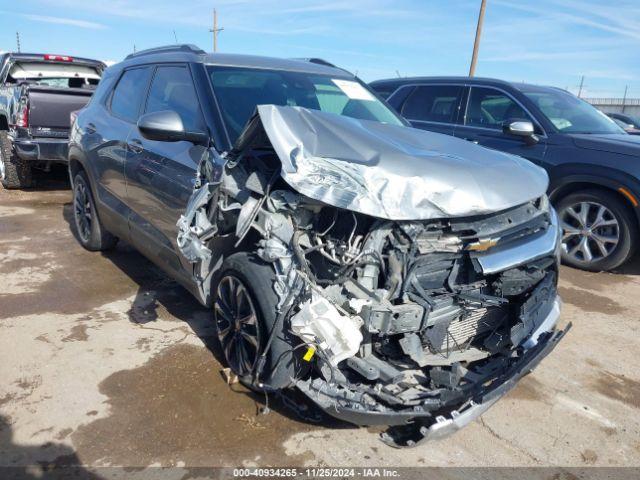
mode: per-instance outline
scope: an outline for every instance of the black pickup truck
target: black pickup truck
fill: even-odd
[[[53,162],[66,162],[71,113],[84,107],[88,102],[106,66],[101,61],[58,55],[15,53],[0,54],[0,181],[5,188],[28,188],[32,182],[31,172],[33,167],[48,167]]]

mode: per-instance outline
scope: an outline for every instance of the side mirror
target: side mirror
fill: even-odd
[[[508,120],[503,126],[503,132],[506,134],[520,137],[528,144],[533,144],[537,143],[538,139],[535,134],[535,130],[534,126],[531,121],[523,120]]]
[[[146,114],[140,117],[137,123],[138,129],[144,138],[150,140],[166,142],[188,141],[197,144],[207,144],[209,140],[209,135],[204,132],[190,132],[185,130],[182,120],[179,114],[174,111],[166,110]]]

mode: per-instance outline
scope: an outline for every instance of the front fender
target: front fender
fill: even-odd
[[[563,165],[554,169],[550,176],[549,198],[554,203],[558,201],[561,197],[575,189],[579,189],[588,188],[588,186],[599,187],[620,193],[622,188],[640,202],[640,179],[623,171],[604,166],[590,165],[577,165]],[[640,205],[635,205],[628,199],[628,195],[624,194],[627,199],[627,203],[632,209],[639,223],[640,223]]]

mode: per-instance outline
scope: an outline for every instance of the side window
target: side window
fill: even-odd
[[[148,83],[151,71],[149,67],[127,69],[121,77],[112,94],[110,105],[110,109],[112,114],[128,122],[135,123],[138,119],[140,108]]]
[[[401,114],[405,117],[410,120],[435,122],[444,123],[455,123],[462,93],[464,87],[458,86],[445,86],[436,85],[432,86],[417,86],[404,103]]]
[[[186,66],[162,66],[157,68],[150,88],[146,106],[145,113],[150,113],[159,111],[170,110],[174,111],[180,115],[185,129],[192,131],[204,130],[204,123],[197,97],[190,73]]]
[[[533,121],[523,108],[508,96],[498,90],[482,87],[472,87],[470,93],[465,119],[465,125],[481,127],[501,130],[503,125],[507,120],[516,119]]]

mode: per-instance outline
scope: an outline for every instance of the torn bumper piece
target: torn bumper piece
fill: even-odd
[[[386,406],[381,403],[365,405],[360,399],[359,393],[340,389],[320,379],[299,381],[296,386],[328,414],[336,418],[358,425],[389,425],[393,428],[382,436],[383,441],[395,447],[412,446],[421,441],[445,437],[455,432],[469,423],[482,414],[516,385],[520,378],[532,371],[543,358],[547,356],[570,329],[571,324],[567,325],[564,330],[556,330],[555,326],[559,316],[561,301],[556,295],[552,300],[550,310],[546,317],[539,321],[531,333],[522,343],[518,355],[509,358],[488,386],[480,385],[477,389],[466,392],[457,403],[457,407],[449,405],[443,406],[443,401],[434,397],[431,406],[427,400],[422,406],[397,410]]]
[[[545,340],[528,351],[504,374],[502,382],[494,387],[493,385],[485,391],[479,393],[469,405],[463,410],[454,410],[447,416],[437,416],[434,421],[428,425],[417,425],[418,438],[410,438],[392,435],[396,432],[384,432],[381,437],[384,442],[391,446],[397,447],[414,446],[421,442],[443,438],[453,434],[467,425],[483,414],[503,396],[515,387],[521,378],[529,373],[556,347],[558,343],[570,329],[573,324],[569,323],[563,330],[550,332]]]

